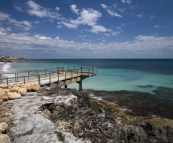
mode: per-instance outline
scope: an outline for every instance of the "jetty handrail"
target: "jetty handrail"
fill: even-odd
[[[18,72],[15,73],[21,73],[32,72],[43,71],[47,70],[60,68],[64,69],[64,67],[58,67],[56,68],[51,68],[47,69],[35,70],[30,70]],[[14,73],[0,73],[1,75],[4,74],[16,74]]]
[[[0,72],[0,83],[2,83],[2,81],[6,80],[6,84],[8,85],[10,81],[8,80],[14,79],[14,82],[17,83],[17,82],[24,83],[34,81],[38,81],[39,86],[42,80],[47,80],[48,77],[51,84],[51,78],[57,77],[59,79],[57,80],[59,83],[60,79],[60,73],[61,75],[61,76],[65,76],[65,81],[68,77],[68,75],[71,75],[70,78],[73,78],[73,75],[76,74],[77,74],[77,77],[87,73],[88,77],[90,76],[97,75],[98,73],[98,68],[96,67],[73,67],[72,69],[69,67],[66,68],[62,67],[59,67],[55,68],[39,70],[33,70],[29,71],[14,73],[12,73],[16,75],[13,77],[3,77],[2,79],[2,75]],[[24,73],[28,75],[25,75],[19,76],[19,73]],[[32,72],[35,72],[31,74],[28,74]],[[20,81],[18,80],[22,78],[22,80]],[[43,76],[42,79],[41,78],[41,76]],[[6,74],[5,72],[4,74]]]

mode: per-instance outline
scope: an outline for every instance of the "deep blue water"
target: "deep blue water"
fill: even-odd
[[[45,59],[47,60],[41,59],[43,60],[28,60],[28,62],[47,63],[59,63],[76,65],[83,66],[88,66],[102,68],[107,69],[105,68],[114,69],[128,69],[144,71],[156,73],[163,74],[173,74],[173,59]]]

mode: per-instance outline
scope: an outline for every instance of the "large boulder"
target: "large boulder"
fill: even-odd
[[[1,87],[0,89],[0,96],[6,93],[4,91]]]
[[[24,83],[23,88],[26,88],[28,92],[31,91],[31,85],[29,84],[25,84]]]
[[[5,91],[2,92],[0,92],[4,94],[0,94],[0,99],[2,99],[4,101],[10,100],[9,99],[7,95],[7,92],[3,92]]]
[[[0,134],[0,143],[11,143],[11,141],[8,135],[4,134]]]
[[[31,85],[31,90],[34,91],[38,91],[39,89],[39,88],[38,84],[34,83],[29,84]]]
[[[0,123],[0,133],[2,133],[7,130],[8,126],[8,124],[4,122],[2,123]]]
[[[10,88],[10,92],[17,92],[18,94],[20,87],[16,86],[14,86]]]
[[[1,86],[0,84],[0,88],[4,89],[8,89],[8,85],[6,84],[2,84]]]
[[[27,89],[25,88],[20,88],[18,92],[19,94],[23,96],[27,94]]]
[[[9,99],[16,99],[21,98],[21,95],[19,93],[13,92],[8,92],[7,95]]]

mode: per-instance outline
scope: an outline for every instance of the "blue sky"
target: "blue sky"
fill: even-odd
[[[0,55],[18,56],[28,58],[108,58],[173,58],[173,0],[93,0],[24,0],[0,0]]]

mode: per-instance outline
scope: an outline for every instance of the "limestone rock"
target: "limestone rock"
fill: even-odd
[[[10,92],[17,92],[17,94],[20,88],[17,86],[13,86],[10,90]]]
[[[3,99],[0,99],[0,104],[4,103],[3,102]]]
[[[8,135],[4,134],[0,134],[0,143],[11,143],[11,141]]]
[[[23,96],[27,94],[27,89],[25,88],[20,88],[18,92],[19,93]]]
[[[0,89],[0,96],[5,94],[4,90],[1,88]]]
[[[9,99],[6,93],[4,91],[4,94],[0,95],[0,99],[2,99],[4,101],[10,100]]]
[[[8,92],[7,95],[9,99],[14,99],[21,98],[21,95],[19,93],[13,92]]]
[[[8,124],[4,122],[2,123],[0,123],[0,133],[3,133],[6,129],[7,131],[8,125]]]
[[[0,88],[4,89],[8,89],[8,85],[6,84],[2,84],[1,86],[0,84]]]
[[[31,91],[31,85],[29,84],[24,84],[23,87],[24,88],[28,89],[27,90],[27,91]]]
[[[34,91],[38,91],[39,89],[39,88],[38,84],[34,83],[29,84],[31,85],[31,90]]]

